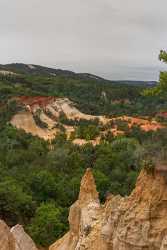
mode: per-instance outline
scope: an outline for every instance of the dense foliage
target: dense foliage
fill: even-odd
[[[84,77],[79,74],[62,73],[54,74],[52,73],[46,74],[46,70],[36,65],[36,71],[32,74],[25,70],[23,66],[15,65],[8,68],[13,69],[19,74],[15,75],[10,75],[0,76],[0,101],[10,97],[19,95],[52,96],[67,97],[75,103],[81,111],[90,114],[101,114],[109,116],[121,115],[126,113],[128,115],[153,115],[162,108],[166,108],[167,106],[166,100],[156,99],[151,96],[146,98],[142,93],[146,88],[149,89],[151,85],[144,83],[139,84],[135,82],[134,84],[126,82],[125,83],[108,81],[94,77]]]
[[[161,154],[166,160],[166,145],[167,131],[157,131],[157,133],[147,133],[141,132],[139,128],[134,128],[123,137],[114,138],[109,142],[102,141],[100,145],[95,147],[89,144],[81,147],[74,145],[61,134],[53,141],[52,150],[50,150],[50,144],[40,139],[24,133],[23,131],[18,131],[9,125],[0,132],[1,143],[0,146],[0,168],[1,172],[0,193],[0,210],[1,218],[5,219],[9,225],[20,223],[26,225],[28,231],[37,242],[43,245],[47,245],[53,242],[53,238],[60,237],[67,229],[67,220],[68,208],[77,198],[81,178],[84,172],[87,167],[92,167],[95,175],[98,190],[103,201],[107,192],[111,192],[115,194],[128,195],[134,187],[135,182],[141,166],[141,161],[147,152],[157,159]],[[51,228],[49,235],[46,228]]]
[[[166,161],[167,157],[167,130],[166,128],[153,132],[144,132],[137,126],[133,126],[130,130],[126,122],[121,121],[117,121],[117,125],[119,129],[124,131],[124,135],[120,136],[114,137],[110,131],[102,136],[100,145],[94,147],[90,144],[78,147],[71,142],[71,137],[68,141],[63,131],[50,143],[19,130],[12,127],[8,122],[14,113],[19,110],[19,106],[9,98],[13,96],[22,95],[47,95],[67,97],[76,103],[80,109],[86,113],[95,114],[104,114],[108,116],[127,114],[132,115],[148,115],[152,117],[157,113],[167,108],[167,102],[164,97],[145,94],[151,92],[153,88],[148,88],[144,85],[131,85],[111,82],[80,77],[68,72],[64,75],[60,74],[54,75],[41,74],[41,68],[39,68],[39,74],[27,74],[22,67],[22,74],[16,75],[1,76],[0,83],[0,169],[1,173],[0,182],[0,216],[11,225],[18,223],[25,225],[26,229],[37,243],[46,247],[62,235],[68,228],[67,216],[69,206],[77,199],[81,177],[88,166],[93,169],[97,184],[97,188],[100,193],[100,198],[103,202],[107,193],[110,192],[115,194],[128,195],[134,187],[139,172],[144,162],[149,161],[149,171],[153,166],[152,162],[156,160],[162,160]],[[84,120],[76,121],[69,120],[62,114],[59,120],[64,124],[77,126],[74,136],[74,138],[78,136],[87,140],[95,138],[99,133],[99,129],[103,129],[97,120],[90,122]],[[165,60],[165,56],[162,54],[161,59]],[[36,117],[36,122],[38,122],[38,113]],[[40,124],[40,126],[45,126],[45,124]]]
[[[144,91],[144,95],[148,97],[148,96],[151,97],[155,97],[153,98],[161,100],[161,102],[165,102],[167,94],[167,73],[166,71],[164,72],[160,72],[159,83],[156,87],[149,89],[145,89]],[[159,56],[159,60],[165,63],[167,63],[167,52],[163,50],[161,50]]]

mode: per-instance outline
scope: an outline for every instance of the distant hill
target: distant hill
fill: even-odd
[[[70,71],[66,70],[58,69],[51,68],[38,65],[30,64],[14,63],[12,64],[0,65],[0,70],[4,70],[11,71],[16,73],[29,74],[34,75],[38,75],[49,76],[47,75],[54,76],[58,76],[73,77],[85,79],[94,79],[104,81],[104,80],[107,81],[101,77],[91,74],[87,73],[77,73]]]
[[[93,74],[87,73],[76,73],[72,71],[66,70],[58,69],[31,64],[15,63],[12,64],[0,65],[0,71],[4,70],[14,72],[14,73],[34,75],[53,76],[60,76],[77,78],[82,79],[94,80],[98,81],[107,82],[117,83],[133,85],[147,85],[147,84],[151,85],[155,85],[157,83],[154,81],[135,81],[123,80],[125,81],[120,80],[116,81],[108,80]]]
[[[155,81],[140,81],[126,80],[122,80],[124,81],[120,80],[118,81],[112,81],[113,83],[117,83],[131,85],[138,85],[149,86],[153,86],[157,85],[157,82]]]
[[[108,80],[93,74],[85,73],[76,73],[71,71],[46,67],[38,65],[30,64],[14,63],[12,64],[0,65],[0,103],[17,96],[50,96],[63,98],[67,98],[76,104],[77,107],[81,112],[93,115],[106,115],[111,116],[127,114],[128,115],[153,115],[156,113],[155,106],[156,99],[150,101],[142,95],[145,88],[150,88],[156,84],[156,82],[148,81],[116,81]],[[160,104],[164,107],[164,103]]]

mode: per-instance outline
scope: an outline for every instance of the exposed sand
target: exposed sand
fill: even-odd
[[[50,140],[53,139],[58,131],[57,129],[47,130],[49,129],[43,129],[37,126],[34,119],[32,114],[30,112],[24,111],[26,112],[19,112],[18,114],[14,115],[11,121],[11,124],[18,129],[23,129],[26,133],[30,133],[35,136],[37,136],[46,140]]]
[[[11,71],[4,70],[0,70],[0,74],[5,75],[17,75],[17,74]]]
[[[58,123],[60,114],[63,112],[68,119],[73,119],[81,120],[79,119],[90,120],[98,119],[104,125],[112,121],[121,120],[127,122],[130,129],[134,125],[140,125],[141,129],[147,132],[151,130],[155,131],[164,127],[159,123],[154,120],[150,121],[146,119],[127,116],[116,117],[110,119],[103,116],[96,116],[85,114],[79,111],[71,101],[67,98],[61,98],[40,96],[32,97],[23,96],[19,97],[16,97],[15,100],[22,104],[26,111],[20,112],[13,116],[11,123],[14,126],[19,129],[23,129],[26,132],[44,139],[49,140],[53,139],[58,132],[61,130],[54,127]],[[37,126],[33,116],[36,115],[36,112],[39,112],[39,117],[41,121],[46,123],[48,127],[47,129]],[[65,129],[68,139],[73,131],[74,132],[75,128],[71,126],[63,125]],[[117,129],[116,125],[115,128],[111,128],[110,130],[114,136],[124,134],[124,132]],[[88,143],[88,141],[79,139],[74,139],[74,144],[82,145]],[[100,143],[100,136],[94,140],[90,141],[94,146]],[[106,132],[101,132],[101,134],[105,134],[108,130],[104,131]]]

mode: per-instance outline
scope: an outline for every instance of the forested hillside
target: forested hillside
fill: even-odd
[[[10,226],[21,223],[37,243],[42,246],[48,246],[68,230],[67,222],[68,208],[77,198],[80,180],[86,168],[92,167],[102,203],[108,193],[120,194],[124,196],[128,195],[134,187],[139,171],[143,167],[152,172],[157,161],[162,163],[167,160],[167,127],[167,100],[164,94],[166,90],[166,73],[161,73],[160,84],[155,87],[146,83],[139,84],[112,82],[90,74],[78,74],[68,71],[55,70],[33,65],[29,66],[17,64],[13,65],[0,66],[0,169],[1,173],[0,182],[0,217],[6,221]],[[94,146],[90,143],[80,146],[73,143],[73,138],[68,138],[64,130],[60,131],[52,141],[48,141],[24,132],[13,127],[10,122],[12,117],[22,109],[16,98],[25,96],[40,96],[62,98],[67,98],[72,101],[78,110],[89,115],[102,115],[109,119],[123,115],[151,120],[162,123],[162,128],[145,131],[138,124],[133,124],[129,128],[128,121],[117,120],[115,125],[124,133],[114,136],[111,132],[101,137],[100,143]],[[106,128],[96,121],[72,120],[60,115],[60,124],[78,126],[75,132],[77,136],[88,141]],[[161,58],[165,60],[166,54],[161,53]],[[105,126],[113,126],[112,123]],[[162,92],[158,90],[163,88]]]
[[[141,93],[144,88],[151,86],[145,82],[134,82],[134,86],[130,81],[125,83],[108,81],[98,77],[88,74],[76,74],[72,72],[56,70],[48,73],[48,69],[38,66],[33,66],[33,70],[26,65],[14,64],[15,65],[0,66],[0,84],[1,100],[2,100],[8,97],[21,95],[46,96],[67,97],[77,105],[79,109],[85,113],[91,114],[116,115],[127,114],[131,115],[134,114],[147,115],[155,113],[155,104],[158,101],[150,97],[150,100],[143,97]]]

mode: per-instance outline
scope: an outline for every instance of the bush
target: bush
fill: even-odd
[[[37,126],[39,126],[41,128],[47,129],[48,128],[48,124],[41,120],[40,116],[41,112],[41,110],[37,110],[35,114],[34,113],[33,117]]]
[[[65,229],[64,222],[63,224],[63,220],[61,217],[61,209],[57,207],[54,203],[42,203],[38,209],[37,210],[35,216],[32,221],[31,225],[29,225],[27,229],[30,234],[35,241],[40,245],[43,246],[47,246],[54,242],[58,237],[60,237]]]
[[[147,173],[154,173],[155,168],[155,164],[152,159],[145,159],[144,161],[143,159],[142,165],[144,169],[145,169]]]
[[[11,179],[7,179],[0,183],[0,212],[1,218],[6,219],[7,217],[9,225],[10,224],[21,223],[25,223],[29,217],[30,218],[33,215],[35,206],[35,204],[33,201],[31,196],[26,194],[23,190],[22,187],[17,184],[15,180]]]
[[[92,125],[84,126],[82,125],[78,127],[77,128],[75,132],[76,139],[77,138],[79,138],[89,140],[87,141],[95,139],[99,134],[100,132],[99,127],[95,126],[96,125]]]

